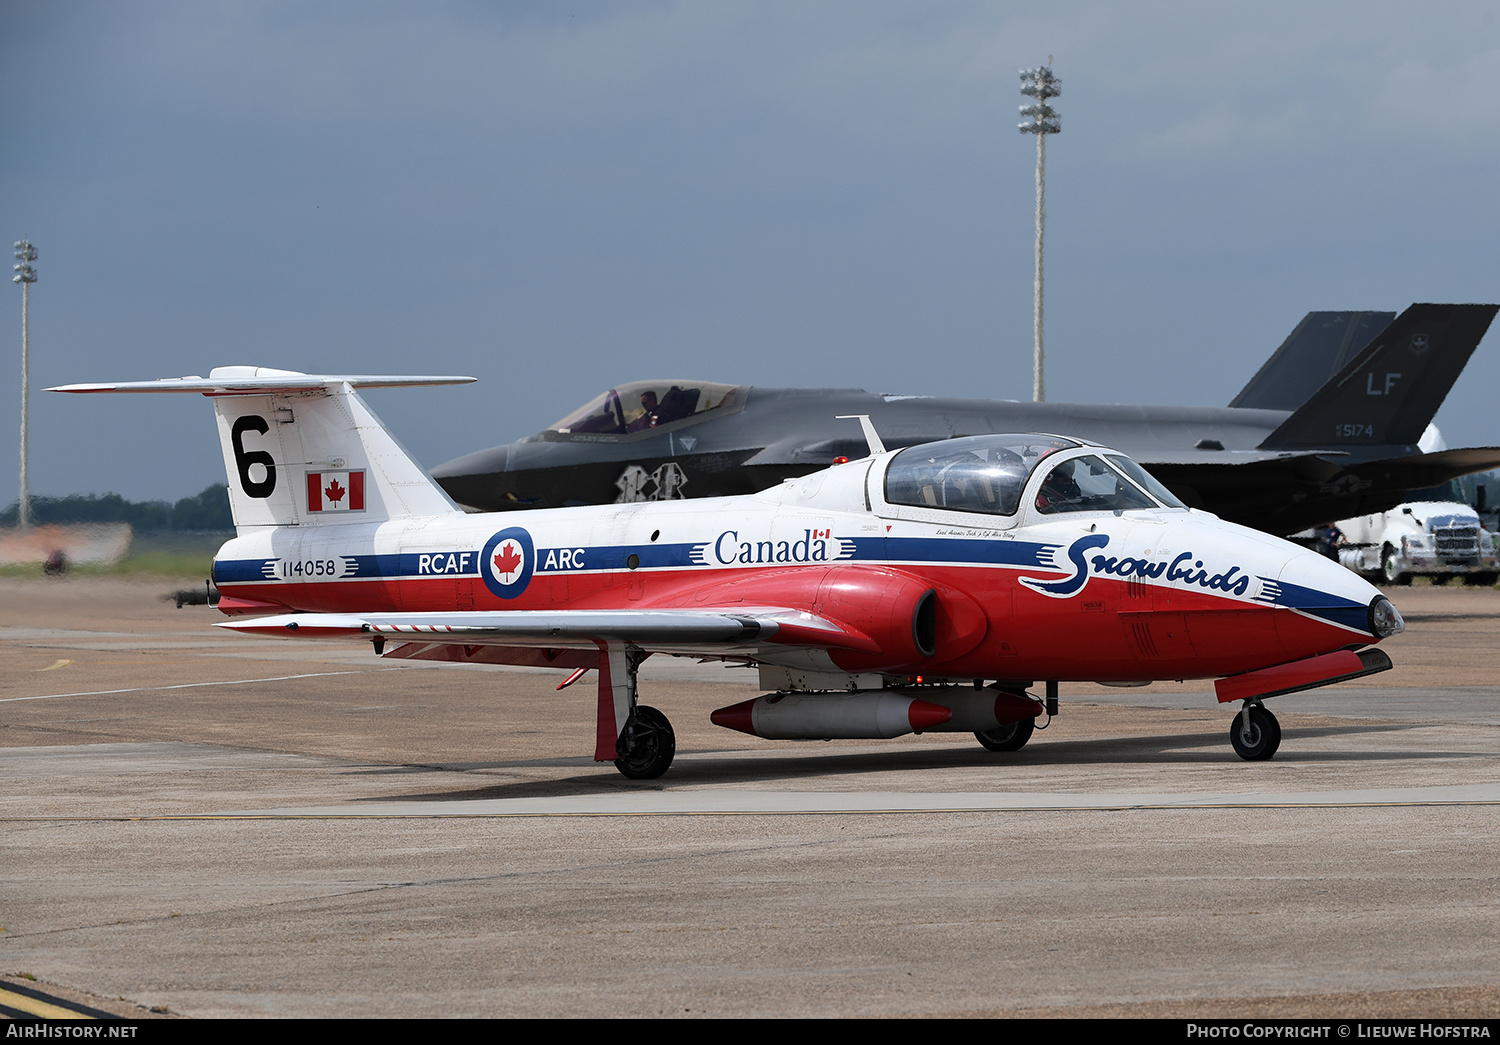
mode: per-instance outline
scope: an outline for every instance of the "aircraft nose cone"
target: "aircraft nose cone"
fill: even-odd
[[[1369,609],[1369,626],[1372,633],[1378,638],[1385,638],[1404,631],[1404,621],[1398,611],[1385,595],[1379,595],[1371,603]]]
[[[436,466],[429,473],[436,479],[460,478],[476,474],[482,475],[507,471],[509,464],[510,448],[507,444],[471,453]]]
[[[510,450],[508,446],[501,446],[473,453],[442,464],[431,470],[431,476],[455,502],[463,506],[491,511],[500,509],[506,493],[515,484],[509,469]]]
[[[1396,609],[1387,597],[1372,585],[1342,565],[1320,554],[1299,548],[1289,556],[1276,577],[1275,604],[1299,611],[1303,617],[1336,625],[1378,641],[1403,631],[1404,623]]]

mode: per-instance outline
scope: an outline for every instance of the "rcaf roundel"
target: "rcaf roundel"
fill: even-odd
[[[365,510],[365,471],[361,470],[330,472],[308,472],[306,477],[308,512],[313,513],[340,511],[352,511],[357,512]]]
[[[483,550],[480,566],[482,578],[491,592],[503,599],[513,599],[522,594],[528,585],[534,570],[535,559],[533,542],[528,532],[521,527],[512,527],[501,531],[490,538]]]

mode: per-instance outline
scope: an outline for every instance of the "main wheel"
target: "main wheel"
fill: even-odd
[[[631,779],[654,779],[663,775],[672,763],[675,753],[675,734],[667,717],[657,709],[638,704],[617,741],[617,758],[614,763],[619,772]]]
[[[982,746],[993,752],[1002,752],[1020,750],[1031,738],[1035,729],[1034,719],[1027,718],[1016,722],[999,726],[994,729],[975,733],[975,737]]]
[[[1388,584],[1397,585],[1410,585],[1412,576],[1401,569],[1402,565],[1393,547],[1387,546],[1384,551],[1382,559],[1382,575]]]
[[[1496,584],[1497,578],[1497,574],[1493,572],[1481,572],[1468,574],[1464,576],[1465,585],[1479,587],[1492,587]]]
[[[1236,715],[1231,725],[1230,740],[1235,752],[1243,759],[1251,761],[1269,760],[1275,755],[1281,741],[1281,728],[1276,717],[1262,706],[1257,705],[1249,708],[1249,726],[1247,731],[1242,714]]]

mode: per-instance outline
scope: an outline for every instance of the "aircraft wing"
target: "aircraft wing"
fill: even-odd
[[[1473,447],[1361,461],[1340,453],[1308,453],[1237,463],[1226,453],[1223,460],[1150,462],[1147,469],[1191,506],[1211,506],[1217,514],[1269,533],[1293,533],[1318,525],[1390,509],[1409,498],[1409,492],[1437,486],[1463,475],[1500,467],[1500,447]]]
[[[645,651],[747,656],[768,645],[879,652],[879,644],[861,632],[802,611],[776,607],[734,610],[637,610],[475,611],[357,614],[296,613],[220,623],[215,626],[254,635],[327,640],[350,639],[370,641],[380,638],[432,645],[516,647],[553,650],[570,649],[595,650],[602,645],[625,644]]]
[[[1404,484],[1406,490],[1439,485],[1461,476],[1500,467],[1500,447],[1469,447],[1406,456],[1357,465],[1360,472],[1382,477],[1394,484]]]
[[[474,611],[360,614],[298,613],[220,623],[217,627],[257,635],[371,642],[376,653],[390,658],[574,669],[568,686],[586,669],[598,668],[598,720],[595,759],[604,762],[619,757],[618,741],[634,706],[634,666],[642,654],[661,653],[727,658],[764,658],[770,646],[787,652],[845,650],[880,652],[879,643],[864,633],[805,612],[784,608],[732,608],[647,610]],[[390,650],[384,648],[392,638],[400,643]]]
[[[1349,451],[1335,450],[1279,451],[1247,450],[1213,450],[1169,447],[1161,449],[1131,452],[1131,458],[1151,470],[1155,465],[1226,467],[1264,464],[1268,462],[1334,462],[1350,456]]]

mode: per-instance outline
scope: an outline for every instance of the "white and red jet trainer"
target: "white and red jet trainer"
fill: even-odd
[[[636,666],[651,653],[716,658],[758,667],[765,696],[714,712],[716,723],[763,737],[892,737],[915,731],[971,731],[992,751],[1020,749],[1042,711],[1055,712],[1057,682],[1215,678],[1219,700],[1244,702],[1230,729],[1232,746],[1245,759],[1271,758],[1281,735],[1264,699],[1388,669],[1391,661],[1372,644],[1403,629],[1400,616],[1380,592],[1336,563],[1294,545],[1184,507],[1135,462],[1112,450],[1055,435],[978,435],[886,453],[866,421],[872,454],[749,496],[475,515],[459,511],[368,409],[356,388],[464,382],[471,378],[326,376],[229,366],[202,378],[64,386],[56,392],[198,392],[214,399],[238,535],[220,550],[213,569],[230,629],[256,634],[369,642],[383,657],[544,666],[599,675],[596,760],[612,760],[627,777],[656,778],[669,768],[676,745],[667,717],[636,701]],[[1038,680],[1046,686],[1046,703],[1026,694]]]

